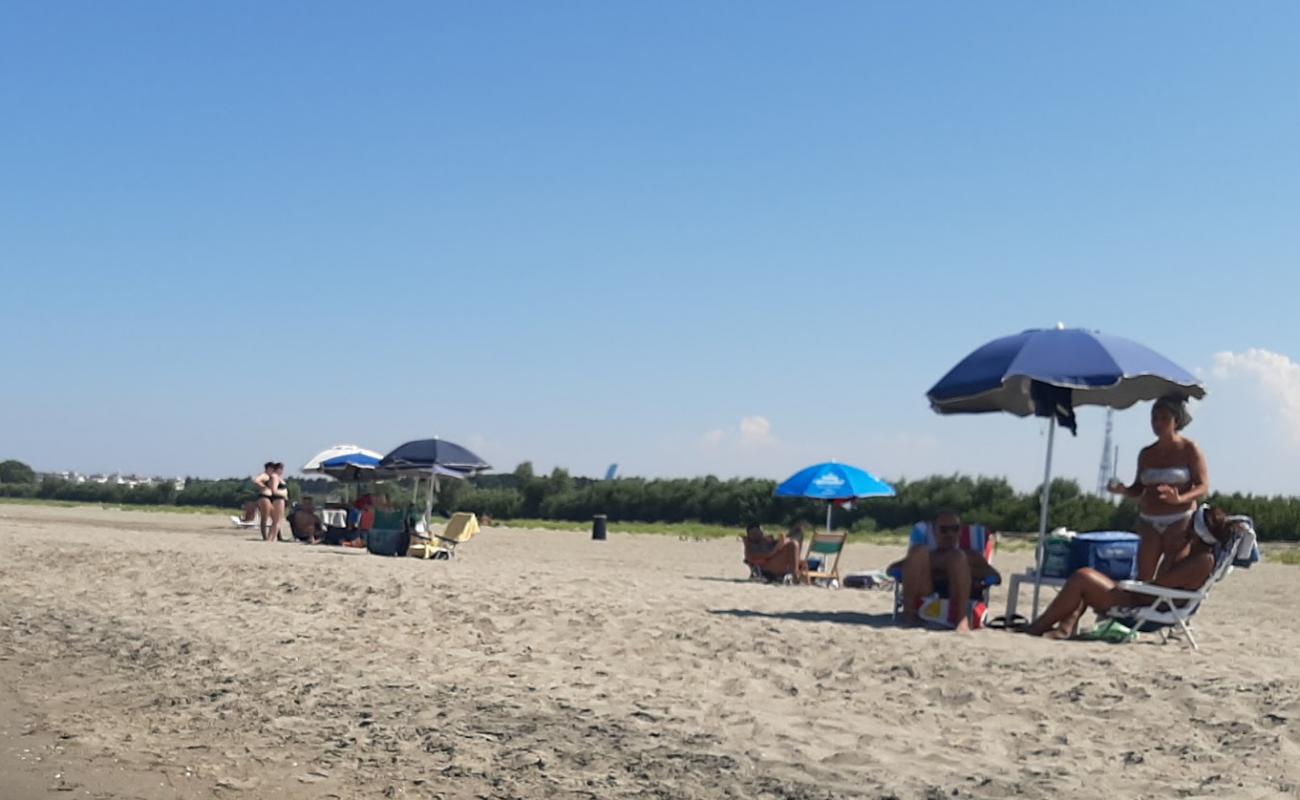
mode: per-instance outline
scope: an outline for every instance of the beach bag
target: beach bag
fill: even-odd
[[[894,579],[889,577],[887,573],[881,570],[873,570],[850,573],[844,576],[843,584],[844,588],[868,589],[889,588],[894,585]]]
[[[405,530],[383,529],[373,529],[366,534],[366,547],[369,552],[376,555],[391,556],[405,556],[410,546],[410,532]]]
[[[1074,540],[1077,534],[1064,528],[1057,528],[1051,532],[1044,541],[1042,572],[1044,577],[1057,578],[1067,578],[1073,571],[1071,564]]]

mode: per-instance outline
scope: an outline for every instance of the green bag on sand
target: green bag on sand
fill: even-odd
[[[1134,640],[1138,637],[1138,632],[1113,619],[1108,619],[1091,630],[1078,636],[1080,640],[1103,641],[1114,644],[1122,643]]]

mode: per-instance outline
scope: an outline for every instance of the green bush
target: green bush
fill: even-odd
[[[0,484],[14,484],[29,485],[36,482],[35,472],[30,466],[20,461],[11,459],[0,462]]]

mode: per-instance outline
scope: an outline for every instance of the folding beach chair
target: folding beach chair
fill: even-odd
[[[231,516],[230,519],[234,526],[241,529],[255,527],[259,526],[260,520],[260,515],[256,501],[243,503],[242,516]]]
[[[426,559],[445,560],[454,558],[457,546],[473,537],[480,529],[476,515],[466,512],[456,512],[451,518],[442,531],[428,534],[416,534],[422,540],[414,542],[411,546],[409,554],[413,556]]]
[[[1195,591],[1167,588],[1140,581],[1119,581],[1119,587],[1152,599],[1148,605],[1112,608],[1098,614],[1098,619],[1117,621],[1136,632],[1157,632],[1166,643],[1175,627],[1184,635],[1193,650],[1199,649],[1192,632],[1192,619],[1204,602],[1215,585],[1226,577],[1235,567],[1248,568],[1260,559],[1252,520],[1242,515],[1227,518],[1232,534],[1228,542],[1216,548],[1214,569],[1202,587]]]
[[[790,585],[794,583],[798,576],[798,564],[795,573],[781,574],[770,572],[755,564],[751,559],[760,556],[767,555],[767,550],[753,550],[747,535],[738,537],[744,549],[744,563],[749,570],[751,581],[767,583]],[[796,561],[800,564],[804,564],[804,558],[802,552],[804,539],[802,535],[796,537],[799,550]],[[762,532],[761,525],[758,531]]]
[[[817,532],[809,540],[806,553],[800,561],[798,577],[800,582],[821,585],[837,589],[841,587],[841,579],[838,570],[838,563],[847,538],[847,532]],[[815,555],[821,559],[817,569],[809,569],[809,561]]]
[[[982,555],[986,561],[992,564],[996,548],[997,533],[980,524],[962,524],[958,543],[961,548]],[[932,524],[928,522],[919,522],[914,525],[909,540],[909,550],[916,545],[925,545],[932,551],[937,545]],[[986,611],[989,601],[991,587],[1000,584],[1000,578],[996,576],[987,576],[983,583],[972,587],[971,605],[982,603]],[[890,569],[887,575],[894,580],[894,602],[893,615],[895,620],[903,611],[903,600],[902,569]],[[946,596],[936,591],[933,595],[923,600],[923,605]]]

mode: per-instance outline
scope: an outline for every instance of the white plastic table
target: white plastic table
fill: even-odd
[[[1031,569],[1025,572],[1011,575],[1009,579],[1006,617],[1009,621],[1016,610],[1021,582],[1032,584],[1035,579],[1035,571]],[[1049,577],[1044,576],[1041,580],[1041,586],[1060,589],[1066,582],[1067,578]]]

